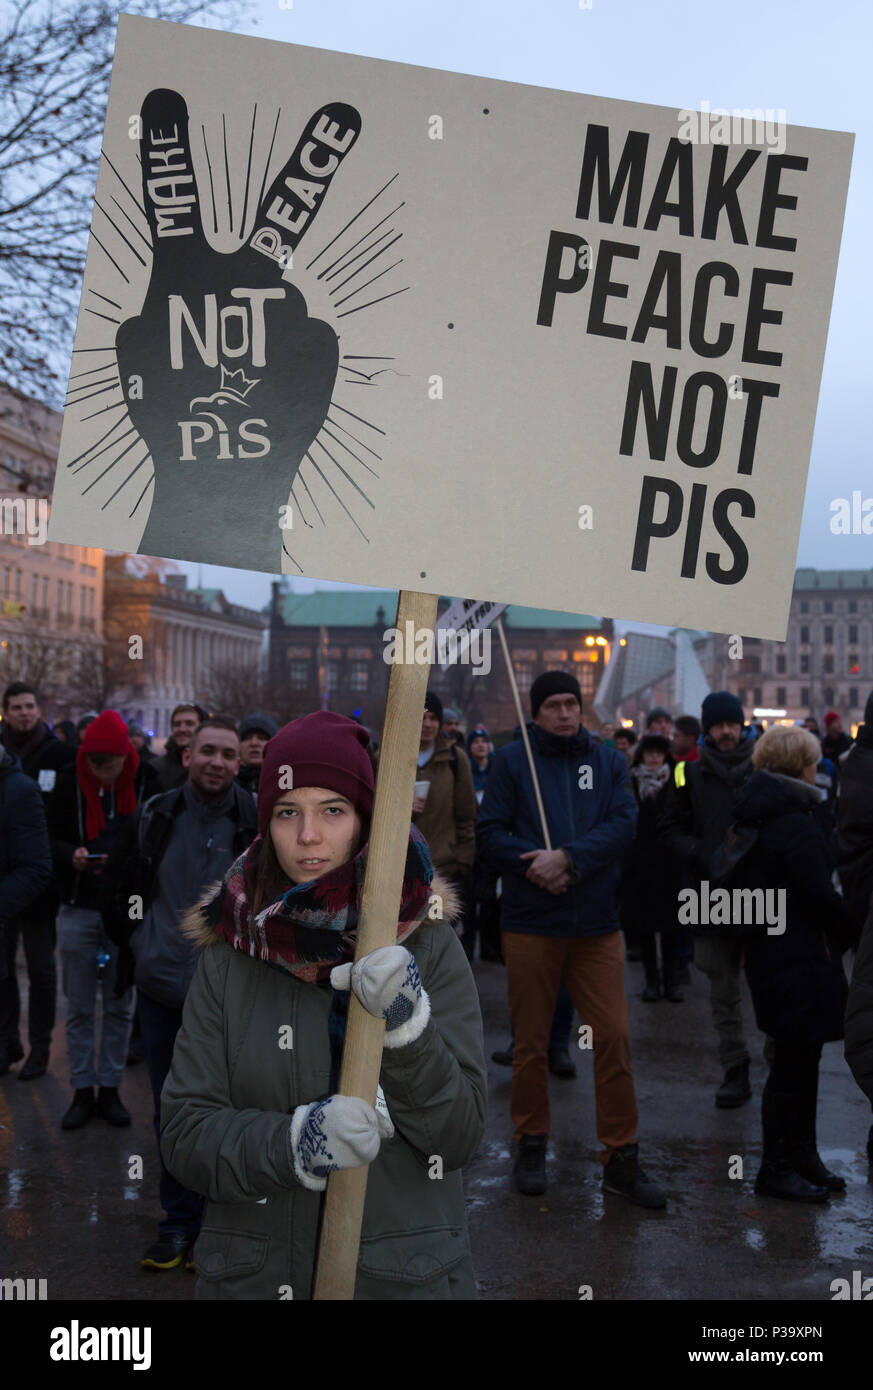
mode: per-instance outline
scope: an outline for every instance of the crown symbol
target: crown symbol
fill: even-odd
[[[238,401],[243,401],[251,389],[258,384],[260,379],[247,379],[242,368],[230,373],[222,363],[221,368],[221,391],[230,395]]]

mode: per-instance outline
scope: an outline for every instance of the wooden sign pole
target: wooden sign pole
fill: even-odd
[[[355,957],[395,943],[408,841],[415,776],[430,663],[408,660],[392,665],[389,677],[383,732]],[[353,1300],[368,1168],[364,1167],[335,1171],[328,1179],[313,1296],[315,1300]],[[385,1021],[369,1015],[353,994],[350,1000],[338,1093],[361,1097],[374,1107],[380,1070]],[[434,628],[438,596],[411,591],[400,591],[395,628],[405,635],[407,621],[413,622],[415,632]]]
[[[502,622],[502,617],[498,616],[496,623],[519,721],[522,738],[528,761],[546,849],[551,851],[552,847],[540,787],[528,736],[525,716],[522,708],[514,670]]]

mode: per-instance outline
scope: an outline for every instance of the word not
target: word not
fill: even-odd
[[[830,530],[832,534],[841,534],[868,535],[873,534],[873,497],[862,499],[861,490],[853,490],[851,502],[844,498],[833,499],[829,504],[831,513]]]
[[[678,896],[679,904],[678,921],[680,925],[693,925],[734,926],[738,925],[767,926],[767,934],[782,935],[786,928],[786,889],[718,888],[710,890],[709,880],[703,879],[699,891],[691,887],[680,890]]]
[[[58,1326],[52,1329],[51,1335],[50,1358],[55,1361],[132,1361],[134,1370],[148,1370],[151,1365],[151,1327],[80,1327],[78,1319],[72,1319],[69,1327]]]
[[[831,1281],[832,1301],[849,1299],[865,1301],[873,1301],[873,1278],[863,1278],[861,1270],[852,1271],[851,1286],[847,1278],[837,1278]]]
[[[784,153],[786,142],[786,110],[735,108],[729,112],[726,108],[710,108],[709,102],[701,100],[700,110],[683,109],[678,112],[678,139],[696,144],[763,144],[779,153]]]
[[[489,630],[474,629],[467,633],[441,628],[435,633],[429,628],[416,629],[413,620],[406,620],[404,633],[394,626],[383,631],[384,652],[383,659],[386,664],[432,664],[435,658],[441,663],[458,662],[472,666],[474,676],[488,674],[491,668],[491,635]]]
[[[0,499],[0,534],[9,535],[26,535],[28,545],[44,545],[47,539],[48,501],[44,498],[27,498],[18,497]]]
[[[28,1278],[0,1278],[0,1301],[7,1300],[14,1300],[35,1301],[47,1299],[47,1280],[43,1278],[36,1279],[28,1276]]]

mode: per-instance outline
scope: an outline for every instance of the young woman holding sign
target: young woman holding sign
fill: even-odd
[[[486,1079],[478,998],[469,966],[451,923],[459,908],[453,891],[434,876],[426,843],[416,830],[410,830],[396,945],[369,953],[352,969],[373,799],[373,776],[366,730],[343,716],[321,711],[287,724],[265,747],[258,795],[259,836],[202,904],[187,915],[182,929],[204,947],[188,997],[162,1104],[162,1152],[173,1175],[208,1199],[195,1254],[198,1299],[308,1299],[311,1293],[322,1194],[330,1171],[370,1164],[355,1296],[360,1299],[464,1299],[476,1297],[460,1171],[475,1153],[484,1131]],[[350,987],[368,1012],[387,1020],[377,1113],[361,1099],[336,1094]]]

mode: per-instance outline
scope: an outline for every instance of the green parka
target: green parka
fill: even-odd
[[[295,1176],[290,1131],[294,1107],[329,1095],[331,1062],[328,1028],[332,986],[303,982],[279,967],[244,954],[215,937],[198,907],[183,921],[183,929],[204,947],[187,997],[172,1064],[162,1095],[162,1155],[177,1180],[208,1199],[194,1254],[197,1299],[309,1299],[311,1295],[322,1194],[303,1187]],[[425,919],[402,943],[414,955],[431,1004],[431,1017],[421,1036],[405,1046],[383,1052],[380,1082],[395,1130],[369,1169],[355,1297],[359,1299],[472,1299],[476,1296],[460,1169],[473,1157],[484,1133],[486,1077],[478,996],[468,962],[450,922],[458,910],[453,890],[436,875],[431,890],[443,896],[443,920]]]

